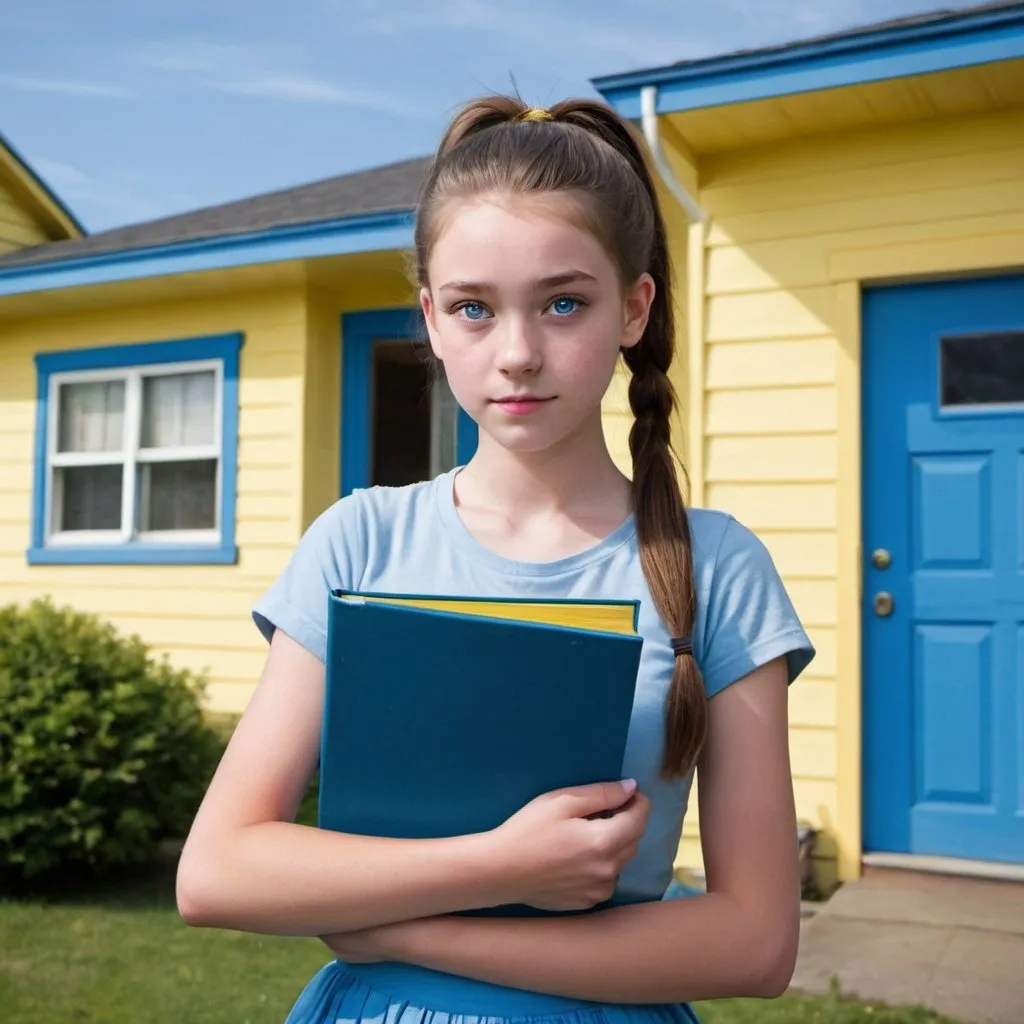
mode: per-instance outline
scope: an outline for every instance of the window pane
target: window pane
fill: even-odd
[[[942,338],[941,346],[942,405],[947,406],[959,406],[1024,403],[1024,331],[977,335],[970,335]]]
[[[211,529],[216,528],[216,488],[217,460],[202,460],[145,464],[141,467],[142,475],[144,521],[139,525],[142,532]]]
[[[57,485],[55,489],[54,527],[56,531],[117,530],[121,528],[122,485],[123,471],[122,465],[66,467],[55,471]]]
[[[58,390],[58,452],[98,452],[121,451],[123,444],[125,382],[121,380],[61,384]]]
[[[144,377],[141,446],[145,448],[210,444],[214,443],[215,395],[215,374],[212,370],[193,373]]]

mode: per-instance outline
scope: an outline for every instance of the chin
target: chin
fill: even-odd
[[[542,453],[561,446],[573,438],[572,432],[562,432],[525,425],[520,427],[506,427],[489,433],[494,442],[509,452],[526,455]]]

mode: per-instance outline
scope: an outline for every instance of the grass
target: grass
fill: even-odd
[[[0,901],[0,1022],[11,1024],[281,1024],[305,983],[330,957],[324,946],[315,939],[282,938],[186,927],[179,918],[174,901],[174,865],[169,863],[75,895]],[[696,1005],[705,1024],[957,1024],[921,1009],[873,1007],[844,999],[836,992],[822,999],[791,994],[777,1000],[729,1000]],[[317,795],[315,781],[296,820],[315,825]],[[227,739],[234,721],[214,722]]]
[[[279,938],[186,927],[178,917],[173,898],[173,865],[168,865],[91,890],[88,895],[0,901],[0,1018],[6,1024],[271,1024],[281,1024],[303,985],[329,957],[321,943],[312,939]],[[955,1024],[921,1009],[889,1009],[848,1002],[835,993],[822,999],[789,995],[777,1001],[731,1000],[697,1006],[705,1024]]]

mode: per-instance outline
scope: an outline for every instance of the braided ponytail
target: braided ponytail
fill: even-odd
[[[414,234],[418,283],[426,287],[429,250],[437,233],[438,209],[451,199],[493,192],[504,194],[569,193],[580,202],[590,229],[616,264],[623,284],[629,286],[646,271],[656,285],[646,327],[638,344],[622,351],[630,372],[629,399],[635,421],[628,437],[633,466],[632,492],[642,568],[657,610],[673,638],[690,638],[697,614],[690,530],[671,445],[671,421],[677,399],[668,374],[674,352],[672,285],[665,229],[654,184],[641,147],[631,126],[606,105],[586,100],[563,100],[539,118],[524,117],[528,110],[518,99],[496,96],[471,102],[454,118],[442,140],[422,195]],[[685,775],[697,761],[707,733],[707,703],[702,679],[690,647],[676,656],[667,707],[663,776]]]

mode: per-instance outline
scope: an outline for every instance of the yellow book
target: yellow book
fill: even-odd
[[[639,602],[580,599],[548,600],[478,598],[458,596],[406,595],[336,591],[336,596],[358,598],[366,601],[408,606],[459,614],[534,622],[571,628],[631,635],[636,635]]]

